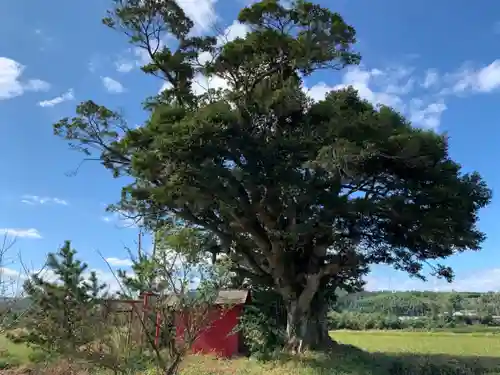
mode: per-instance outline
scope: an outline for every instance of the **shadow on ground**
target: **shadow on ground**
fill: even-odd
[[[444,355],[439,354],[431,355],[411,354],[370,353],[353,346],[339,344],[330,354],[317,354],[307,355],[299,358],[285,354],[278,361],[289,362],[298,361],[297,365],[307,366],[314,369],[316,374],[383,375],[481,375],[485,374],[492,375],[500,375],[500,352],[498,357],[475,357]]]

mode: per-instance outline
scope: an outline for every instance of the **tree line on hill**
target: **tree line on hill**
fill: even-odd
[[[331,328],[340,329],[395,329],[412,328],[419,329],[442,328],[453,328],[463,326],[500,326],[500,293],[490,292],[485,293],[473,292],[449,292],[409,291],[393,292],[389,291],[371,292],[365,291],[360,293],[340,295],[329,316],[329,323]]]

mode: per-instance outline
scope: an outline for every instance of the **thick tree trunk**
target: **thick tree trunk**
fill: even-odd
[[[315,298],[312,303],[305,312],[300,308],[297,301],[292,301],[287,304],[287,326],[286,330],[287,336],[287,349],[293,352],[299,353],[308,350],[328,350],[335,346],[335,341],[329,336],[327,320],[327,307],[320,298]]]

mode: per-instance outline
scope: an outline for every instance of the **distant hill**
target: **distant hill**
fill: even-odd
[[[29,298],[19,298],[21,299],[5,297],[0,297],[0,311],[1,311],[7,308],[13,309],[15,311],[22,311],[29,307],[31,304],[31,299]]]
[[[496,315],[500,315],[500,293],[450,292],[413,291],[403,292],[393,292],[389,291],[373,292],[365,291],[340,297],[335,307],[336,311],[344,311],[370,313],[387,313],[399,316],[415,316],[430,315],[437,312],[441,313],[447,311],[477,311],[485,314]]]

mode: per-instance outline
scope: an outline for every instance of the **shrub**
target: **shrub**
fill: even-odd
[[[483,316],[480,319],[480,323],[486,325],[493,325],[494,321],[493,320],[493,316],[488,314]]]
[[[279,349],[283,347],[285,343],[286,315],[283,308],[281,297],[271,290],[257,289],[252,292],[252,303],[246,306],[240,319],[237,329],[242,333],[248,354],[255,356],[262,359],[267,358]]]

